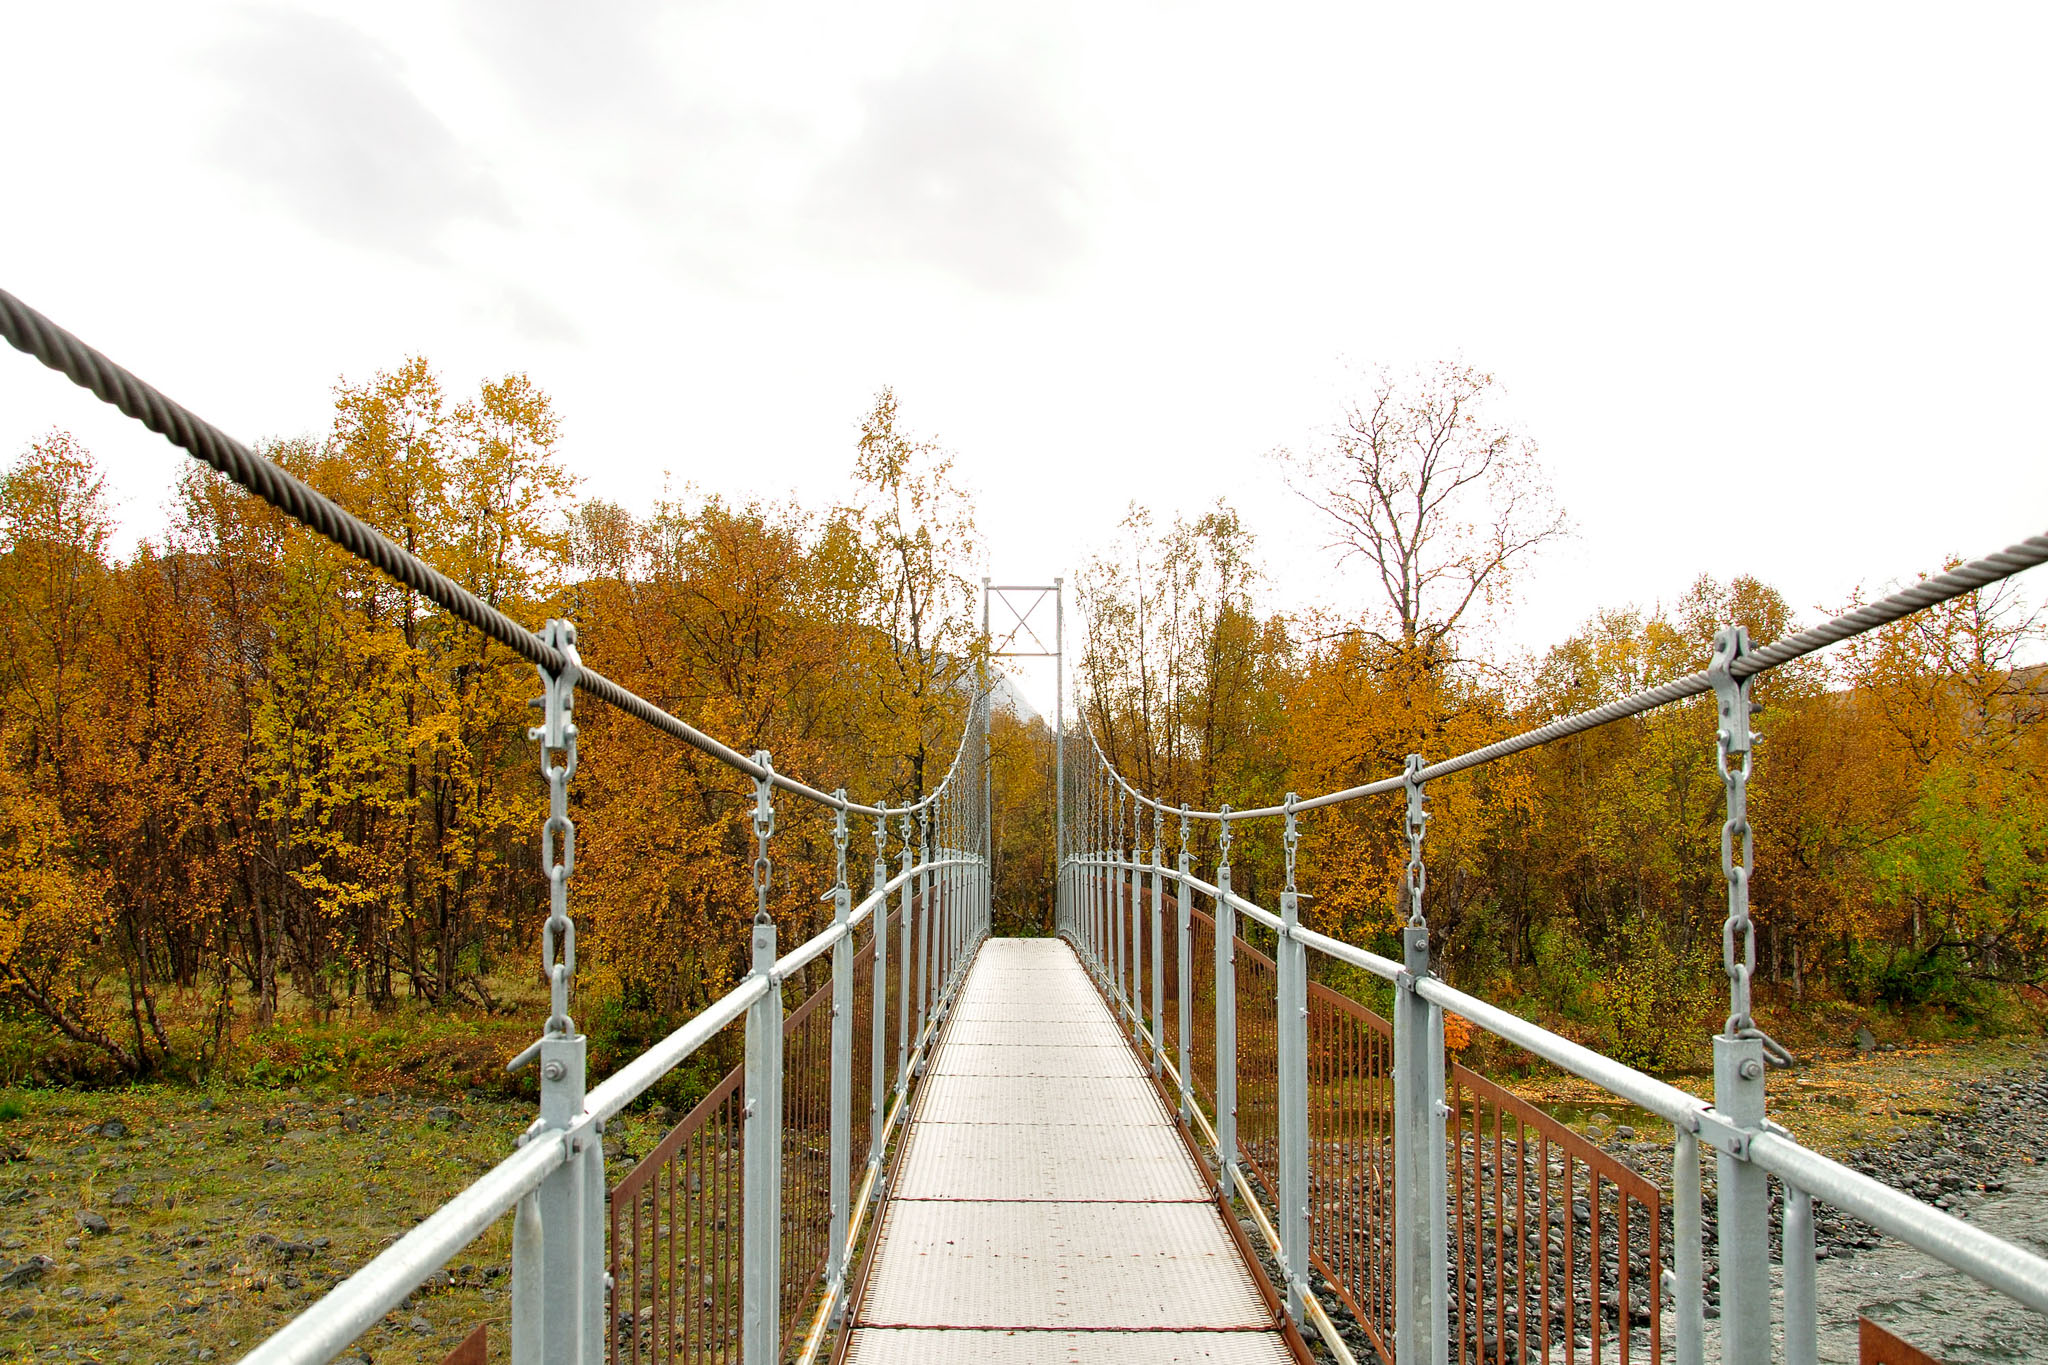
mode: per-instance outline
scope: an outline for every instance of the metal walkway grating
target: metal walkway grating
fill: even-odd
[[[1264,1298],[1160,1099],[1069,948],[1059,940],[990,940],[981,948],[944,1042],[932,1063],[886,1210],[846,1359],[864,1365],[919,1365],[923,1362],[1219,1362],[1225,1365],[1264,1365],[1291,1359]]]

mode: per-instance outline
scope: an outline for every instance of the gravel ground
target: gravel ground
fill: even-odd
[[[1901,1091],[1899,1076],[1913,1074],[1911,1058],[1870,1071],[1863,1107],[1875,1123],[1823,1125],[1826,1134],[1808,1139],[1853,1168],[1962,1217],[2007,1189],[2015,1171],[2048,1166],[2048,1068],[2037,1054],[2023,1065],[1970,1079],[1945,1078],[1937,1085]],[[1668,1128],[1646,1133],[1633,1124],[1607,1122],[1620,1107],[1608,1105],[1604,1118],[1575,1119],[1574,1126],[1670,1197],[1672,1155]],[[1821,1260],[1845,1261],[1888,1244],[1874,1229],[1823,1204],[1816,1205],[1816,1255]],[[1716,1224],[1714,1169],[1710,1158],[1703,1173],[1702,1223],[1707,1237],[1708,1317],[1718,1316],[1718,1291],[1713,1240]],[[1318,1279],[1320,1297],[1360,1361],[1375,1359],[1363,1333],[1331,1288]],[[1275,1269],[1254,1223],[1242,1221],[1270,1276]],[[1779,1254],[1779,1209],[1773,1189],[1772,1252]],[[1831,1081],[1809,1083],[1826,1086],[1835,1110],[1847,1088]],[[1661,1252],[1669,1263],[1671,1226],[1667,1213]],[[1334,1359],[1320,1341],[1310,1338],[1318,1359]],[[1645,1345],[1640,1299],[1636,1301],[1639,1344]],[[1562,1291],[1562,1275],[1553,1289],[1553,1305]],[[1613,1294],[1613,1275],[1607,1275],[1606,1293]],[[1485,1333],[1491,1360],[1491,1325]],[[1867,1140],[1849,1147],[1859,1132]]]

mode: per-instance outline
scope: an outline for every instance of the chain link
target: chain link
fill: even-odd
[[[836,853],[836,874],[835,889],[847,889],[849,885],[847,873],[847,853],[849,842],[848,817],[843,805],[846,799],[846,789],[842,787],[835,790],[835,798],[843,804],[835,810],[833,841]]]
[[[1407,869],[1407,890],[1409,901],[1409,927],[1424,927],[1426,923],[1423,907],[1427,879],[1423,853],[1427,825],[1431,817],[1426,808],[1426,796],[1423,784],[1417,777],[1424,765],[1421,754],[1410,754],[1407,758],[1403,781],[1407,797],[1406,824],[1410,848]]]
[[[1219,868],[1226,869],[1230,866],[1231,849],[1233,838],[1230,825],[1231,815],[1231,806],[1225,802],[1219,809],[1218,862]]]
[[[1164,816],[1162,807],[1154,806],[1153,811],[1153,859],[1155,866],[1163,864],[1163,836]]]
[[[756,780],[756,802],[752,818],[757,844],[757,854],[752,870],[757,903],[756,924],[771,923],[768,907],[772,868],[769,852],[769,843],[775,831],[775,808],[773,803],[772,764],[769,750],[756,751],[754,757],[766,775]]]
[[[528,728],[528,739],[541,742],[540,766],[549,789],[549,812],[542,829],[541,862],[549,880],[549,914],[542,933],[542,969],[550,988],[550,1013],[545,1030],[550,1035],[572,1036],[575,1028],[568,1014],[568,992],[575,968],[575,926],[568,913],[568,883],[575,866],[575,826],[569,815],[568,784],[577,768],[577,728],[573,719],[575,688],[581,672],[574,624],[556,618],[545,623],[539,637],[559,653],[564,662],[558,674],[539,669],[544,691],[542,699],[543,725]]]
[[[1727,625],[1716,632],[1708,673],[1717,699],[1718,716],[1716,754],[1717,767],[1724,780],[1727,816],[1721,831],[1722,868],[1728,885],[1728,913],[1723,926],[1723,963],[1729,982],[1729,1012],[1723,1031],[1728,1038],[1756,1038],[1763,1043],[1766,1059],[1774,1066],[1790,1066],[1794,1060],[1781,1045],[1757,1028],[1752,1017],[1752,984],[1757,958],[1756,933],[1748,902],[1754,851],[1753,830],[1747,818],[1747,789],[1753,762],[1751,679],[1734,680],[1729,670],[1735,661],[1752,651],[1745,627]]]
[[[1189,806],[1184,802],[1180,808],[1179,836],[1180,848],[1180,854],[1184,859],[1188,854],[1188,845],[1190,837],[1191,814]]]
[[[1285,879],[1284,891],[1291,894],[1296,891],[1296,871],[1297,851],[1300,838],[1297,821],[1296,805],[1298,800],[1297,793],[1290,791],[1285,796],[1285,828],[1283,836],[1284,866]]]

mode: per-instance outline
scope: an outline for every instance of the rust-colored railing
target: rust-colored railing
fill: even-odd
[[[1664,1210],[1658,1189],[1594,1143],[1479,1074],[1453,1062],[1447,1072],[1448,1251],[1455,1309],[1452,1358],[1464,1365],[1549,1365],[1661,1359],[1663,1341],[1657,1298]],[[1393,1028],[1386,1019],[1334,989],[1313,981],[1308,988],[1310,1253],[1315,1272],[1351,1314],[1380,1358],[1392,1364],[1395,1320]],[[1239,1163],[1263,1203],[1276,1205],[1278,1182],[1277,970],[1273,958],[1239,937],[1235,943]],[[1204,1112],[1214,1116],[1214,920],[1207,912],[1190,913],[1192,1088]],[[1171,901],[1164,949],[1168,1058],[1178,1066],[1178,910]]]
[[[741,1316],[741,1219],[743,1067],[735,1067],[611,1190],[609,1246],[614,1312],[609,1358],[619,1365],[722,1365],[739,1359]],[[804,1312],[818,1298],[829,1255],[831,986],[829,978],[784,1019],[781,1340],[793,1346],[801,1341]],[[858,1177],[872,1150],[871,1106],[875,950],[872,932],[862,928],[854,961],[851,1167]],[[885,1092],[897,1083],[897,1009],[903,978],[899,940],[890,939],[883,1071]],[[885,932],[898,932],[901,913],[891,915]]]
[[[1602,1362],[1610,1344],[1621,1365],[1628,1365],[1638,1344],[1652,1363],[1662,1358],[1662,1327],[1658,1299],[1664,1215],[1658,1187],[1547,1114],[1459,1064],[1451,1066],[1447,1086],[1454,1217],[1449,1247],[1458,1288],[1452,1358],[1475,1365],[1507,1365],[1511,1361]]]
[[[1279,1087],[1277,1017],[1278,973],[1272,959],[1238,937],[1234,952],[1237,1046],[1237,1137],[1240,1163],[1270,1205],[1277,1201],[1279,1160]]]
[[[609,1244],[616,1329],[611,1335],[612,1360],[638,1362],[723,1362],[738,1359],[741,1312],[742,1069],[734,1067],[621,1181],[611,1196]]]
[[[1308,986],[1309,1160],[1312,1203],[1311,1254],[1317,1270],[1333,1288],[1383,1358],[1391,1360],[1394,1328],[1393,1265],[1394,1172],[1392,1066],[1392,1030],[1389,1022],[1355,1001],[1317,982]]]

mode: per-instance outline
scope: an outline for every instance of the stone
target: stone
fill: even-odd
[[[427,1111],[427,1121],[444,1123],[451,1122],[457,1117],[455,1111],[449,1106],[434,1106]]]
[[[103,1122],[98,1129],[99,1135],[104,1138],[118,1140],[128,1138],[130,1130],[124,1121],[118,1117],[113,1117]]]
[[[1627,1140],[1633,1140],[1636,1136],[1636,1131],[1633,1127],[1626,1125],[1619,1125],[1615,1130],[1615,1135],[1618,1139]]]
[[[271,1233],[256,1233],[247,1240],[252,1249],[265,1252],[277,1259],[287,1263],[297,1260],[310,1260],[318,1248],[314,1243],[283,1239]],[[325,1246],[325,1238],[317,1239],[320,1245]]]
[[[136,1201],[139,1187],[132,1183],[124,1183],[117,1188],[109,1198],[108,1202],[110,1206],[119,1207],[131,1207]]]
[[[283,1117],[276,1115],[269,1115],[262,1120],[262,1130],[267,1133],[284,1133],[287,1129],[287,1124]]]
[[[1866,1055],[1876,1050],[1878,1042],[1868,1026],[1859,1026],[1855,1037],[1854,1044],[1858,1052]]]
[[[425,1336],[432,1333],[433,1328],[428,1319],[416,1315],[410,1321],[410,1328],[416,1334]]]
[[[77,1215],[78,1225],[86,1232],[94,1236],[105,1235],[111,1231],[110,1222],[102,1215],[92,1210],[81,1210]]]
[[[0,1275],[0,1288],[16,1288],[35,1282],[47,1271],[55,1266],[56,1262],[48,1256],[38,1254]]]

